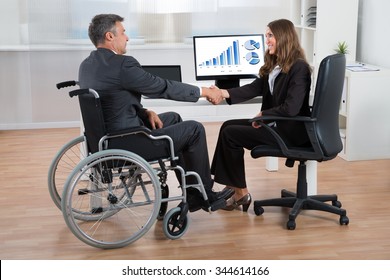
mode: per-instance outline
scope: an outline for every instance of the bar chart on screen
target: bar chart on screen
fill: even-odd
[[[228,46],[226,50],[222,51],[219,55],[211,58],[202,62],[201,62],[199,66],[212,66],[233,65],[240,65],[240,57],[239,42],[240,41],[237,40],[233,41],[231,46]]]

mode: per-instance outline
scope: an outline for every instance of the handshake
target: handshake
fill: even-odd
[[[226,98],[229,98],[230,96],[227,90],[221,89],[220,89],[214,85],[213,85],[209,87],[202,87],[202,92],[201,97],[205,97],[209,102],[215,105],[219,104],[221,102]]]

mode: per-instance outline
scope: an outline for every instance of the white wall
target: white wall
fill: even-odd
[[[55,84],[64,80],[77,79],[79,63],[86,57],[93,48],[92,44],[86,45],[52,45],[24,44],[19,35],[26,18],[20,12],[28,0],[0,0],[0,30],[13,36],[3,36],[0,44],[0,129],[16,129],[72,126],[77,124],[80,117],[77,100],[68,98],[66,89],[59,91],[55,88]],[[134,45],[130,44],[128,54],[137,58],[141,64],[181,64],[183,81],[190,83],[195,83],[193,52],[191,44],[185,44],[177,48],[162,48],[157,45],[148,46]],[[250,2],[260,2],[266,4],[263,8],[259,3],[259,9],[253,11],[246,18],[247,25],[242,24],[236,26],[247,30],[246,26],[250,23],[251,30],[245,31],[249,33],[260,33],[264,31],[267,23],[276,18],[289,16],[289,0],[276,0],[270,3],[266,0],[250,0]],[[216,22],[223,26],[227,26],[226,21],[230,21],[235,16],[242,14],[239,8],[224,18],[218,13],[221,20]],[[68,3],[64,0],[42,0],[29,2],[35,7],[37,2],[49,2],[52,6],[56,3]],[[236,6],[238,2],[229,1],[222,1],[223,3]],[[53,38],[51,34],[43,30],[42,34],[47,35],[48,39]],[[216,27],[213,21],[208,20],[209,26]],[[237,30],[230,30],[230,32],[240,32]],[[225,6],[220,9],[227,9]]]
[[[89,49],[78,50],[32,51],[26,46],[25,50],[9,49],[2,47],[0,53],[0,129],[30,128],[50,126],[50,122],[57,126],[61,122],[75,123],[79,117],[77,101],[73,100],[56,90],[55,83],[68,79],[77,79],[78,66],[81,60],[88,55]],[[390,0],[360,0],[358,33],[357,60],[370,64],[390,68],[390,56],[386,54],[390,48],[390,39],[386,32],[390,24]],[[157,61],[162,64],[182,64],[183,80],[194,83],[194,70],[191,47],[177,50],[155,50],[130,49],[130,54],[135,56],[143,64],[153,64]],[[23,23],[23,17],[19,17],[15,3],[23,4],[27,0],[0,0],[0,30],[8,26]],[[264,21],[268,22],[270,17],[289,17],[284,7],[275,16],[276,10],[263,16],[260,12],[257,24],[262,25]],[[17,44],[16,36],[12,33],[5,35],[0,43]],[[265,27],[260,25],[260,29]],[[275,3],[283,3],[279,1]]]
[[[20,33],[22,28],[22,24],[26,23],[24,15],[25,14],[21,15],[19,6],[22,5],[25,0],[17,0],[19,1],[11,0],[0,0],[0,32],[6,32],[6,36],[0,36],[0,45],[8,44],[6,45],[21,44],[21,38]]]
[[[359,7],[358,31],[357,54],[357,60],[369,64],[390,68],[390,57],[389,53],[390,47],[390,38],[389,34],[390,20],[390,1],[386,0],[359,0]]]

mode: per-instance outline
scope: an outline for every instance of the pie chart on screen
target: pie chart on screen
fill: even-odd
[[[245,58],[246,58],[246,60],[250,63],[248,64],[254,65],[258,64],[260,61],[259,55],[255,52],[251,52],[247,53],[247,54]]]
[[[252,40],[249,40],[244,43],[244,47],[248,50],[252,50],[259,49],[260,47],[260,43],[256,41]]]

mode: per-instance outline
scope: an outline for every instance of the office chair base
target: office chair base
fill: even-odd
[[[287,223],[287,229],[292,230],[296,229],[296,223],[295,221],[301,210],[316,210],[323,211],[336,214],[340,216],[340,220],[339,221],[340,225],[349,225],[349,220],[346,214],[346,210],[341,208],[341,203],[337,199],[337,195],[317,195],[298,197],[292,192],[286,190],[282,190],[281,194],[281,198],[277,198],[262,200],[258,200],[254,201],[254,211],[257,216],[261,215],[265,212],[263,206],[275,206],[286,207],[291,208],[289,215],[289,219]],[[332,202],[330,204],[325,202]]]

